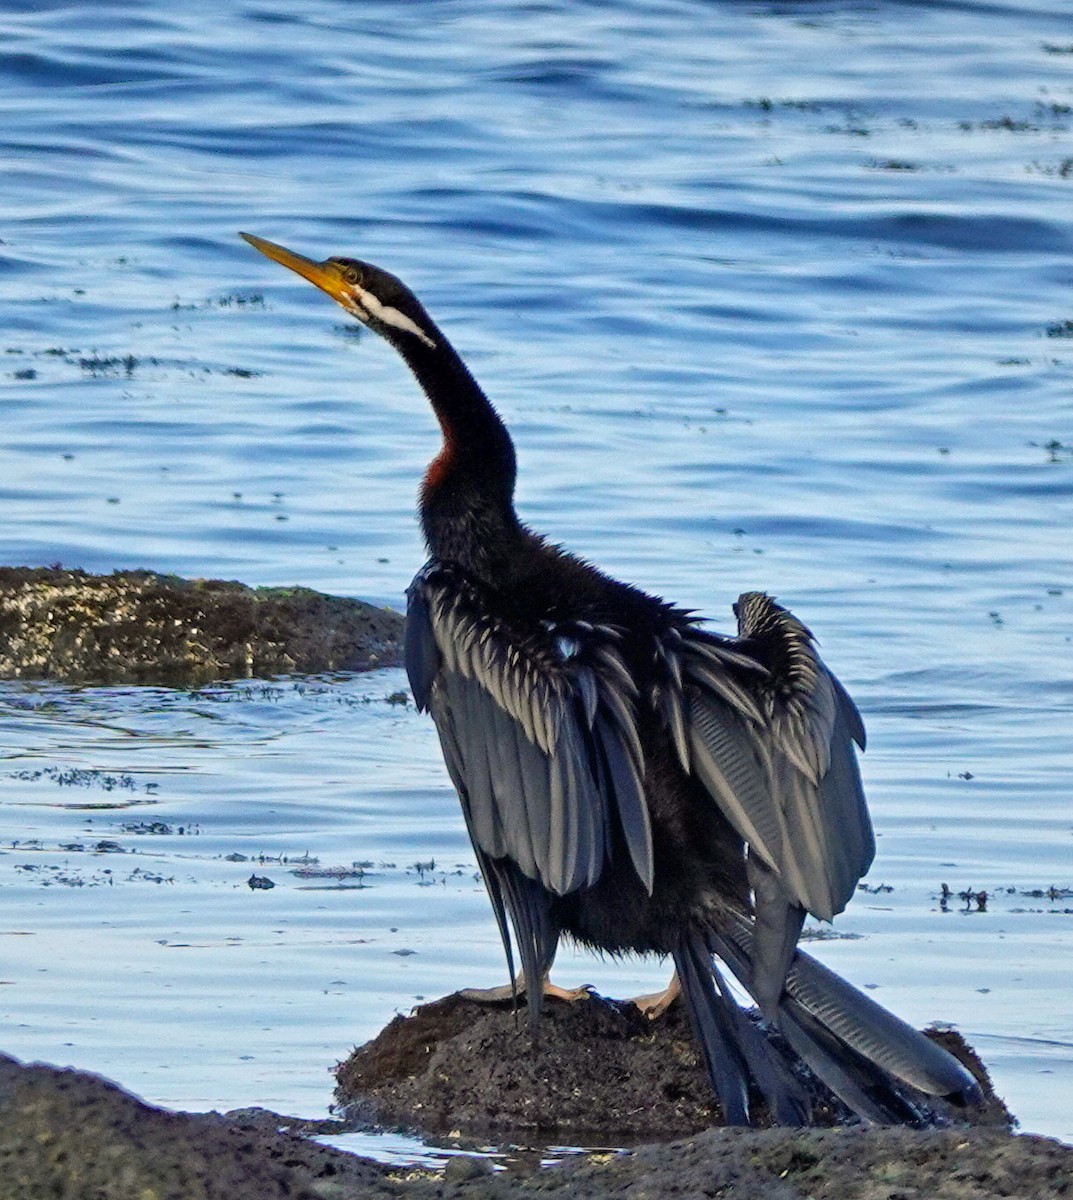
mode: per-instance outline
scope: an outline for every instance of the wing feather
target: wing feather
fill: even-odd
[[[698,687],[690,690],[688,698],[693,770],[742,837],[769,862],[776,862],[781,854],[783,837],[778,806],[772,803],[769,768],[766,764],[763,743],[756,740],[738,715],[721,702],[721,698]]]
[[[638,766],[609,725],[607,719],[600,716],[594,729],[598,743],[600,757],[606,768],[612,784],[611,790],[616,798],[618,815],[633,865],[646,890],[651,893],[653,885],[654,865],[652,835],[642,776]]]
[[[827,920],[844,907],[872,860],[874,843],[852,743],[864,747],[864,728],[855,705],[817,655],[810,632],[795,617],[764,594],[750,592],[738,600],[739,638],[733,641],[708,634],[689,624],[679,627],[675,638],[666,638],[662,653],[680,658],[679,672],[668,671],[658,705],[671,736],[677,743],[676,706],[686,715],[690,768],[768,872],[762,894],[754,889],[755,904],[771,906],[766,918],[772,929],[773,964],[781,958],[776,946],[796,919],[794,909],[803,908]]]
[[[428,600],[423,591],[415,586],[409,591],[404,639],[404,661],[415,703],[421,712],[427,710],[433,682],[440,668],[442,657],[433,635]]]
[[[432,563],[419,574],[409,592],[407,664],[416,697],[433,715],[455,787],[463,797],[471,836],[480,856],[514,863],[523,876],[560,895],[597,883],[616,835],[622,837],[641,882],[651,891],[654,867],[650,821],[644,788],[644,754],[637,728],[637,689],[621,651],[621,634],[612,627],[579,622],[520,633],[498,617],[492,595],[454,566]],[[503,891],[500,902],[511,908],[510,895]]]
[[[695,654],[688,663],[687,668],[689,678],[714,693],[733,709],[759,724],[763,721],[763,715],[756,701],[740,680],[731,674],[729,661],[712,654],[710,647],[701,643],[696,646],[690,643],[689,648]]]
[[[689,745],[681,693],[679,689],[666,688],[662,690],[661,703],[665,723],[671,734],[679,761],[684,770],[689,772],[691,763]]]
[[[595,677],[591,669],[586,667],[582,667],[577,671],[576,682],[583,705],[586,723],[591,728],[594,721],[599,701],[599,694]]]

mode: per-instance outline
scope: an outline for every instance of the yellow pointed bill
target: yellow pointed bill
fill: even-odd
[[[265,239],[241,231],[239,236],[270,259],[297,273],[325,292],[340,304],[350,307],[353,301],[345,288],[340,269],[337,265],[329,262],[318,262]]]

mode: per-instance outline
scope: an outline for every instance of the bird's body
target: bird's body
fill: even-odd
[[[853,745],[864,746],[864,730],[854,704],[817,656],[809,630],[767,596],[753,592],[738,599],[736,636],[709,633],[692,614],[607,575],[527,530],[514,511],[515,455],[507,430],[453,348],[407,287],[379,268],[351,259],[312,261],[250,236],[255,247],[311,280],[396,347],[414,373],[441,423],[444,445],[424,476],[419,512],[430,557],[410,587],[405,659],[415,700],[434,719],[511,964],[511,935],[523,968],[532,1016],[539,1014],[541,987],[562,934],[599,951],[653,953],[673,957],[688,1010],[727,1121],[744,1124],[751,1117],[749,1089],[758,1090],[776,1120],[806,1122],[808,1104],[796,1079],[733,1000],[713,954],[752,992],[764,1016],[858,1115],[875,1120],[912,1119],[916,1109],[904,1086],[932,1095],[971,1097],[973,1082],[947,1054],[795,948],[806,911],[827,920],[842,910],[871,861],[874,845]]]
[[[615,689],[629,713],[643,756],[639,768],[652,845],[646,849],[642,829],[635,850],[652,882],[650,893],[614,813],[599,815],[603,828],[593,833],[594,869],[552,861],[553,848],[526,853],[540,835],[527,827],[507,860],[523,863],[525,877],[549,883],[546,898],[554,925],[584,945],[607,952],[671,953],[684,924],[710,924],[711,910],[731,900],[744,912],[750,906],[742,839],[679,761],[672,739],[650,697],[673,682],[662,662],[668,646],[699,635],[698,628],[686,612],[611,578],[521,529],[510,567],[494,583],[456,562],[433,557],[411,587],[410,621],[425,620],[427,596],[439,607],[467,605],[474,621],[493,631],[492,654],[517,653],[518,668],[540,673],[585,704],[575,680],[581,672],[597,674],[594,689]],[[439,710],[437,687],[444,689],[442,657],[430,674],[428,660],[414,663],[418,651],[411,651],[411,674],[419,700],[438,716],[437,724],[456,740],[459,714]],[[484,797],[507,815],[511,801]],[[616,737],[617,751],[627,763],[630,749]],[[499,665],[494,661],[481,665],[490,677]],[[559,860],[571,858],[569,847],[562,847]]]

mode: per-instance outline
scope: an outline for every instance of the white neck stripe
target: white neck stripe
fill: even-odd
[[[429,348],[436,348],[436,343],[424,333],[412,319],[394,307],[384,305],[371,293],[355,286],[354,290],[356,302],[372,317],[384,324],[410,333],[416,336]]]

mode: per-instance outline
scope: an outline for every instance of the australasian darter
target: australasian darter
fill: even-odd
[[[512,930],[532,1019],[540,1012],[552,961],[561,934],[600,951],[669,954],[677,970],[668,997],[680,989],[727,1123],[749,1124],[751,1085],[777,1121],[796,1125],[809,1120],[808,1098],[798,1078],[734,999],[713,954],[755,998],[762,1017],[856,1114],[874,1122],[917,1120],[919,1093],[965,1103],[978,1095],[974,1080],[950,1055],[796,947],[806,912],[826,921],[842,911],[871,862],[875,848],[853,746],[865,747],[864,725],[852,700],[820,659],[806,626],[764,593],[748,592],[736,602],[737,637],[708,631],[693,614],[608,576],[524,527],[514,511],[515,452],[506,428],[454,348],[405,284],[377,266],[343,256],[316,262],[260,238],[242,234],[255,248],[313,283],[398,350],[427,396],[442,428],[443,446],[427,470],[420,494],[420,520],[430,556],[408,591],[406,665],[415,701],[435,722],[513,973]]]

